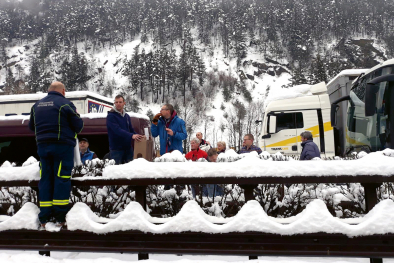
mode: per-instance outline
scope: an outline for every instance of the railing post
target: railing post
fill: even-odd
[[[136,186],[134,187],[136,196],[136,200],[143,208],[146,212],[147,207],[146,196],[146,190],[147,186]],[[149,258],[149,254],[147,253],[138,253],[138,260],[148,260]]]
[[[378,203],[377,192],[377,188],[381,186],[381,183],[361,183],[361,184],[364,188],[365,197],[365,201],[366,213],[367,213],[372,210],[373,207]],[[381,258],[370,258],[370,263],[383,263],[383,259]]]
[[[39,255],[44,256],[50,257],[50,251],[39,251]]]
[[[383,259],[381,258],[370,258],[370,263],[383,263]]]
[[[146,190],[147,186],[136,186],[134,187],[136,196],[136,200],[143,208],[146,212],[146,204],[147,206],[146,197]]]
[[[379,183],[362,183],[360,184],[364,187],[365,199],[366,210],[367,214],[378,202],[377,193],[377,188],[381,186],[381,184]]]
[[[245,204],[247,201],[254,200],[255,200],[253,193],[254,188],[255,188],[259,185],[255,184],[243,184],[239,185],[239,186],[244,189]]]
[[[149,254],[147,253],[138,253],[138,260],[148,260],[149,258]]]

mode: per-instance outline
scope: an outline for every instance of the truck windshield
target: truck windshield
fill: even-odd
[[[352,151],[378,151],[389,147],[388,144],[389,128],[388,107],[387,103],[389,103],[389,82],[383,82],[377,85],[376,102],[376,115],[365,117],[365,100],[366,84],[373,78],[380,76],[394,73],[393,66],[379,69],[365,76],[355,84],[350,92],[350,102],[348,105],[347,118],[346,145],[346,152],[348,153]]]

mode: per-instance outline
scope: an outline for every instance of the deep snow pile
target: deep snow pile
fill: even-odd
[[[306,206],[305,210],[296,216],[285,219],[269,217],[257,201],[248,201],[241,209],[235,217],[223,219],[207,215],[195,201],[188,201],[177,215],[171,218],[159,219],[152,217],[136,202],[131,202],[120,215],[104,224],[97,215],[93,213],[85,203],[76,203],[66,217],[68,230],[82,230],[102,234],[117,231],[135,230],[158,234],[167,233],[192,232],[215,233],[245,232],[250,231],[286,235],[291,235],[322,232],[329,233],[340,233],[351,237],[358,236],[379,234],[394,233],[394,202],[390,200],[381,201],[366,215],[358,220],[358,224],[354,225],[331,215],[323,201],[315,200]],[[38,225],[37,215],[39,210],[33,203],[28,203],[16,214],[0,223],[0,230],[15,229],[37,229]],[[215,223],[222,223],[221,226]],[[159,222],[163,224],[153,224]]]
[[[275,155],[270,155],[264,152],[259,155],[255,152],[237,155],[233,150],[229,150],[225,153],[220,154],[218,158],[218,163],[196,162],[187,161],[179,152],[174,152],[170,154],[166,154],[159,158],[157,162],[149,162],[141,158],[122,165],[110,165],[104,168],[101,179],[125,179],[148,178],[168,178],[187,177],[199,178],[202,177],[257,177],[274,176],[281,177],[304,176],[337,176],[348,175],[352,176],[365,175],[374,175],[389,176],[393,175],[394,167],[394,162],[391,160],[394,155],[394,150],[387,149],[383,151],[367,154],[362,152],[358,155],[359,159],[351,160],[341,160],[343,159],[328,161],[295,161],[290,158],[288,162],[273,162],[273,158],[279,158]],[[39,167],[38,162],[33,162],[29,160],[30,165],[19,167],[13,167],[9,162],[5,162],[0,169],[0,180],[8,181],[17,180],[39,180]],[[75,180],[84,180],[95,179],[91,176],[89,177],[75,178]]]

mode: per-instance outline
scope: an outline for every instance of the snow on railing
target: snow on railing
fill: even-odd
[[[80,230],[103,234],[111,232],[133,230],[156,234],[188,232],[217,233],[245,232],[249,231],[285,235],[290,235],[325,232],[323,233],[342,234],[350,237],[380,234],[394,233],[394,202],[390,200],[385,200],[379,203],[364,217],[356,219],[351,223],[346,220],[336,218],[331,215],[323,201],[314,199],[303,212],[291,218],[281,219],[269,217],[257,201],[248,201],[234,217],[222,219],[207,215],[194,200],[187,202],[176,216],[165,219],[152,217],[143,209],[139,203],[132,202],[114,219],[102,219],[92,212],[86,204],[80,203],[75,204],[66,217],[68,231]],[[0,231],[12,229],[37,229],[39,224],[37,215],[40,209],[31,203],[26,203],[19,212],[0,223]]]

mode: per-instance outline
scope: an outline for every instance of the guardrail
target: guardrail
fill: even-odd
[[[124,231],[99,235],[87,232],[62,230],[57,233],[44,231],[40,232],[29,230],[0,231],[0,249],[10,249],[39,250],[41,254],[49,255],[49,251],[87,251],[116,252],[139,253],[139,259],[147,259],[149,253],[204,254],[233,255],[249,255],[250,260],[264,255],[289,256],[334,256],[357,257],[369,257],[373,263],[382,262],[382,257],[394,257],[394,235],[374,235],[358,237],[348,237],[344,235],[319,233],[289,236],[284,236],[261,233],[237,233],[215,234],[191,233],[163,234],[153,234],[136,231]],[[136,199],[146,210],[146,189],[148,185],[179,184],[238,184],[245,189],[245,201],[253,199],[253,189],[259,184],[284,183],[288,184],[307,183],[339,183],[360,182],[365,188],[366,211],[370,211],[377,202],[376,188],[383,182],[394,182],[394,176],[367,175],[359,176],[342,175],[338,176],[305,176],[277,177],[273,175],[261,177],[225,177],[191,178],[187,177],[167,178],[106,179],[97,177],[77,178],[72,179],[72,186],[98,186],[121,185],[133,185],[136,192]],[[0,186],[29,186],[34,187],[38,185],[38,181],[0,181]]]
[[[0,248],[10,250],[39,250],[42,254],[49,255],[49,251],[92,252],[108,252],[139,253],[139,259],[147,259],[149,253],[172,254],[231,255],[242,255],[247,256],[251,259],[255,259],[259,256],[308,256],[331,257],[354,257],[373,258],[373,262],[382,262],[382,257],[394,257],[394,235],[379,235],[356,237],[348,237],[344,235],[322,233],[287,236],[251,232],[241,233],[212,234],[200,233],[181,233],[155,234],[136,231],[125,231],[109,233],[102,235],[81,231],[71,231],[63,230],[55,232],[25,230],[1,231],[0,238]]]

